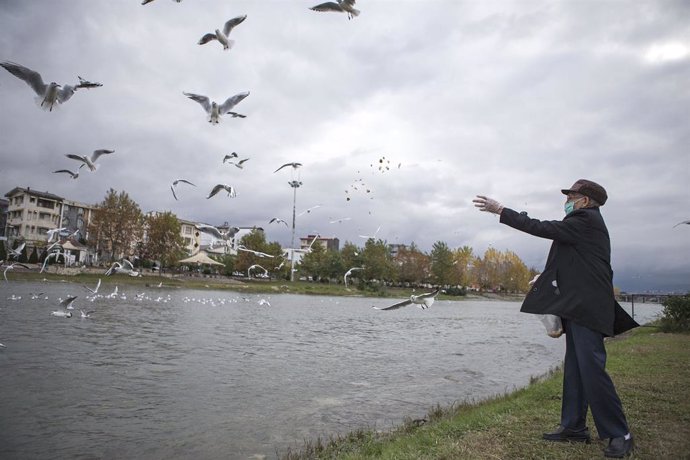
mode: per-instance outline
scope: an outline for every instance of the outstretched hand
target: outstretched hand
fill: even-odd
[[[475,207],[479,208],[480,211],[489,212],[496,214],[500,214],[504,207],[502,204],[497,201],[482,195],[477,195],[477,198],[473,199],[474,204],[475,202]]]

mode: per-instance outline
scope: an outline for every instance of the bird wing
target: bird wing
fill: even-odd
[[[80,88],[84,88],[88,89],[103,86],[103,84],[98,82],[92,82],[85,79],[80,76],[78,76],[79,82],[78,86],[76,84],[75,90]]]
[[[690,220],[686,220],[686,221],[679,222],[678,224],[674,225],[674,228],[681,225],[686,224],[690,224]]]
[[[125,267],[125,269],[132,270],[134,269],[133,264],[127,259],[122,259],[123,264]]]
[[[343,10],[341,6],[337,3],[333,2],[327,2],[320,4],[310,8],[312,10],[322,12],[333,11],[338,12],[342,12]]]
[[[419,299],[425,299],[434,298],[439,294],[440,290],[441,289],[437,289],[433,291],[428,293],[422,294],[416,297]]]
[[[178,179],[174,181],[173,185],[175,185],[180,182],[182,182],[196,187],[196,185],[192,183],[191,182],[184,179]]]
[[[208,199],[216,195],[220,190],[224,190],[225,188],[226,187],[222,184],[216,184],[212,189],[207,198]]]
[[[16,77],[26,82],[39,96],[44,96],[47,86],[43,81],[41,75],[37,72],[15,63],[9,62],[2,62],[0,65]]]
[[[60,304],[61,307],[65,308],[71,305],[77,297],[78,296],[70,296],[63,300]]]
[[[57,94],[57,98],[60,103],[63,103],[70,99],[74,94],[77,87],[76,87],[69,85],[63,85]]]
[[[250,94],[249,92],[242,92],[244,93],[239,93],[227,99],[224,103],[220,105],[219,109],[219,113],[224,114],[228,112],[236,105],[240,102]]]
[[[228,36],[232,29],[244,21],[247,17],[247,15],[242,15],[244,16],[239,16],[231,19],[227,21],[224,25],[223,31],[224,35]]]
[[[216,34],[212,33],[206,33],[198,42],[199,46],[207,43],[213,40],[217,40]]]
[[[409,298],[408,300],[402,301],[400,302],[387,307],[378,307],[374,306],[373,308],[379,310],[392,310],[401,308],[409,305],[413,303],[412,302]]]
[[[247,116],[233,111],[229,111],[226,113],[230,115],[234,118],[246,118]]]
[[[102,149],[97,149],[96,151],[95,149],[91,157],[91,161],[94,162],[101,156],[105,154],[109,154],[114,153],[114,150]]]
[[[213,226],[204,224],[197,224],[196,227],[198,230],[208,234],[210,234],[214,236],[219,239],[223,239],[223,236],[217,228]]]
[[[176,195],[175,190],[173,185],[171,185],[170,188],[172,192],[173,196],[176,199],[174,200],[178,200],[177,196]]]
[[[69,174],[73,177],[77,175],[77,173],[75,173],[69,170],[64,169],[62,170],[57,170],[52,173],[65,173]]]
[[[199,103],[207,113],[211,113],[211,104],[209,98],[206,96],[183,92],[184,95],[193,100]]]
[[[83,156],[78,155],[74,154],[66,154],[65,156],[71,159],[72,159],[85,163],[87,162],[85,157]]]
[[[285,163],[287,164],[284,164],[280,167],[273,172],[275,173],[284,168],[291,165],[290,163]]]
[[[342,0],[342,4],[343,3],[351,7],[354,7],[356,0]]]
[[[241,165],[250,159],[248,158],[240,160],[240,161],[236,164]]]

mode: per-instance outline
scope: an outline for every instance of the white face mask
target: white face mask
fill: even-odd
[[[584,198],[580,198],[575,200],[567,201],[564,206],[564,210],[566,215],[570,214],[575,208],[575,203],[583,199]]]

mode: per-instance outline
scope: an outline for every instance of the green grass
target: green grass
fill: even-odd
[[[304,446],[283,456],[283,460],[312,459],[388,459],[392,460],[455,459],[580,459],[603,458],[604,441],[595,440],[590,444],[551,443],[541,440],[541,434],[556,427],[560,417],[562,373],[558,370],[522,390],[475,404],[467,403],[448,408],[435,407],[426,417],[429,422],[419,425],[410,421],[392,431],[385,433],[363,430],[344,436],[305,442]],[[624,337],[607,341],[608,369],[620,396],[637,446],[632,459],[690,459],[690,403],[688,399],[688,383],[690,379],[690,334],[661,334],[654,328],[639,328]],[[596,439],[596,431],[590,414],[588,425]]]

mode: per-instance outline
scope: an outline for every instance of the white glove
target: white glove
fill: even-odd
[[[499,214],[503,211],[504,206],[495,200],[481,195],[477,195],[477,198],[473,200],[475,207],[479,208],[480,211],[490,212],[495,214]]]
[[[540,274],[536,274],[531,281],[528,282],[528,285],[531,286],[535,283],[538,278],[539,278]]]

